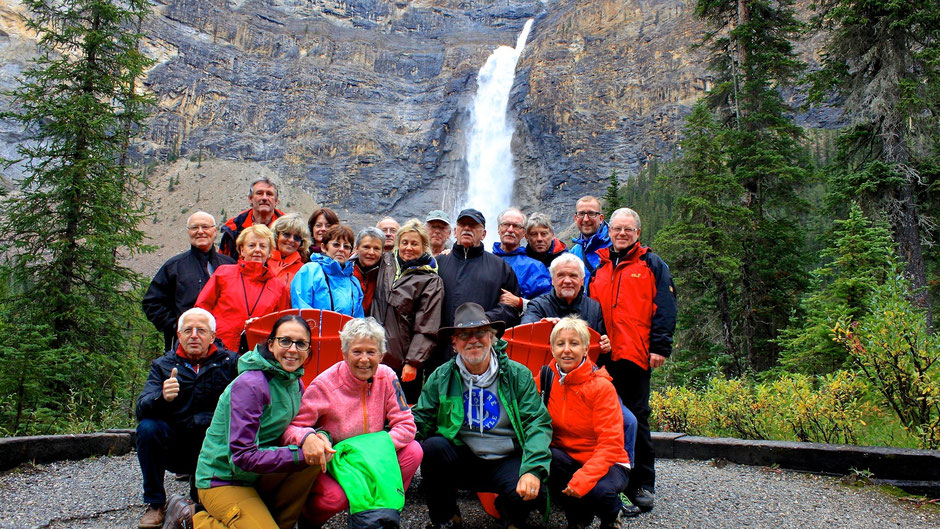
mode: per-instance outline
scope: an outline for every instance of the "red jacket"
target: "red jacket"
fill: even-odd
[[[290,292],[288,287],[274,277],[266,266],[262,264],[240,260],[234,265],[224,265],[217,268],[200,293],[194,306],[209,310],[216,319],[217,326],[216,335],[222,341],[226,348],[234,351],[238,350],[240,336],[247,319],[291,308]]]
[[[677,307],[673,283],[667,266],[658,256],[636,242],[620,259],[616,267],[612,264],[610,247],[598,250],[599,264],[591,280],[590,297],[600,302],[608,335],[611,342],[613,360],[628,360],[648,370],[650,354],[655,353],[667,357],[671,354]]]
[[[353,274],[359,281],[363,291],[363,311],[366,316],[370,315],[370,311],[376,288],[382,260],[380,259],[379,263],[364,273],[358,261],[358,258],[354,258]]]
[[[283,283],[289,288],[292,279],[304,264],[301,258],[301,254],[298,250],[291,254],[283,260],[279,250],[274,250],[266,263],[271,274]]]
[[[241,212],[236,216],[226,221],[221,228],[221,237],[218,251],[224,255],[228,255],[236,259],[240,258],[236,244],[237,239],[240,233],[246,228],[254,224],[253,213],[253,209],[250,208]],[[275,209],[271,220],[267,227],[272,226],[275,220],[284,214],[282,211]]]
[[[619,399],[606,369],[596,368],[588,357],[584,362],[560,381],[556,363],[552,360],[550,364],[554,374],[553,384],[547,408],[552,419],[553,432],[551,446],[561,450],[583,465],[569,480],[568,486],[582,496],[588,493],[609,470],[612,465],[618,463],[629,463],[629,457],[624,448],[623,417]]]

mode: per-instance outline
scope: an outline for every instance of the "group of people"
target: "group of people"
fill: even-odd
[[[441,209],[401,224],[388,216],[354,234],[329,207],[316,210],[307,219],[279,211],[276,184],[262,177],[250,185],[250,208],[224,223],[218,250],[214,245],[219,228],[210,213],[196,212],[188,220],[190,250],[168,260],[155,275],[143,301],[145,314],[165,336],[166,354],[155,361],[138,403],[138,450],[147,507],[140,528],[195,522],[197,527],[319,527],[336,513],[349,508],[352,527],[394,527],[408,485],[420,465],[432,528],[461,527],[456,501],[457,488],[498,493],[495,505],[506,527],[523,527],[531,508],[544,503],[547,488],[574,528],[589,525],[596,514],[604,528],[619,527],[622,519],[653,508],[655,476],[648,419],[650,372],[670,355],[676,310],[674,287],[665,262],[641,244],[639,214],[627,208],[616,210],[607,222],[595,197],[578,199],[573,219],[580,232],[569,249],[555,234],[549,216],[509,208],[496,218],[499,240],[489,252],[483,246],[487,221],[478,210],[465,209],[453,220]],[[249,351],[243,332],[247,320],[289,308],[330,310],[352,316],[341,332],[343,361],[320,373],[306,389],[300,380],[313,341],[308,324],[296,314],[278,319],[267,339]],[[539,388],[528,369],[505,356],[504,328],[541,321],[553,323],[550,345],[554,359],[543,371]],[[166,470],[190,476],[192,503],[183,497],[167,502],[163,479]],[[597,365],[588,358],[589,328],[601,335]]]

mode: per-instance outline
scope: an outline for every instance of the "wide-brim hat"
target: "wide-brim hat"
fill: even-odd
[[[504,321],[490,321],[487,317],[483,308],[478,303],[468,302],[459,306],[455,311],[454,322],[453,326],[440,328],[438,332],[438,338],[449,339],[453,333],[460,330],[477,328],[487,326],[493,328],[499,337],[506,328]]]

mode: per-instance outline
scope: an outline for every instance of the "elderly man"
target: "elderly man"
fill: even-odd
[[[610,227],[612,246],[598,251],[600,262],[591,284],[590,296],[600,302],[612,349],[610,360],[604,363],[623,402],[634,414],[639,422],[636,446],[636,458],[627,493],[632,502],[646,512],[652,510],[654,502],[654,455],[648,420],[650,412],[649,402],[651,370],[662,365],[671,353],[677,307],[674,287],[668,267],[661,258],[639,243],[641,228],[639,215],[629,208],[621,208],[612,213]]]
[[[177,327],[178,347],[153,361],[148,378],[137,402],[136,413],[139,423],[137,429],[137,454],[143,478],[143,500],[149,506],[138,524],[141,529],[161,527],[164,520],[164,506],[166,499],[164,476],[166,470],[190,474],[194,473],[200,448],[214,413],[219,397],[228,385],[237,375],[237,354],[221,348],[221,342],[215,342],[216,321],[212,314],[202,308],[191,308],[180,315]]]
[[[451,234],[451,225],[449,216],[442,210],[433,210],[426,216],[425,226],[428,233],[432,256],[436,257],[447,249],[447,244]]]
[[[239,257],[236,245],[237,238],[243,229],[254,224],[264,224],[270,228],[276,219],[284,214],[276,208],[278,201],[278,191],[276,185],[266,177],[259,177],[250,184],[249,202],[251,207],[228,220],[222,228],[222,236],[219,246],[219,251],[236,259]]]
[[[551,289],[551,278],[545,265],[527,255],[522,243],[525,238],[525,229],[526,217],[518,208],[508,208],[497,217],[497,227],[500,241],[493,244],[493,254],[502,258],[509,263],[516,275],[522,296],[517,297],[505,292],[503,302],[524,309],[526,301],[547,292]]]
[[[527,255],[549,267],[553,260],[567,251],[567,247],[560,239],[556,238],[550,218],[546,215],[541,213],[533,213],[528,219],[525,225],[527,243],[525,250]]]
[[[217,228],[215,218],[207,212],[198,211],[188,218],[187,227],[191,249],[175,256],[164,263],[153,278],[142,302],[144,313],[157,329],[165,334],[165,351],[175,350],[176,328],[179,316],[194,305],[198,295],[215,269],[224,264],[234,264],[235,260],[216,251],[214,245]]]
[[[451,326],[457,308],[465,302],[475,302],[483,307],[489,320],[503,322],[508,326],[515,326],[520,319],[518,305],[509,305],[501,301],[504,291],[518,297],[520,292],[516,275],[507,262],[484,250],[482,242],[485,236],[485,217],[476,209],[464,209],[458,214],[455,244],[450,253],[437,257],[439,274],[443,281],[445,294],[441,320],[442,327]],[[439,339],[439,348],[436,358],[432,358],[429,370],[453,356],[449,341]]]
[[[608,231],[608,226],[604,219],[598,199],[592,196],[584,196],[577,201],[574,219],[581,235],[574,239],[570,252],[579,257],[584,263],[586,272],[585,277],[586,292],[590,294],[590,279],[599,264],[598,250],[610,246],[611,242]]]
[[[451,341],[458,355],[431,373],[413,410],[417,428],[417,437],[423,441],[424,457],[421,470],[432,528],[453,528],[463,526],[457,504],[457,489],[498,493],[496,503],[505,527],[523,527],[529,511],[540,502],[532,501],[544,495],[542,483],[547,477],[550,464],[551,419],[537,392],[531,372],[523,365],[509,359],[505,353],[506,342],[497,339],[497,333],[503,330],[504,322],[490,320],[481,306],[475,303],[464,303],[457,309],[453,326],[440,329],[439,336]]]
[[[385,240],[383,248],[385,252],[390,252],[394,248],[396,236],[400,226],[398,222],[393,217],[387,216],[379,221],[375,226],[384,233]]]

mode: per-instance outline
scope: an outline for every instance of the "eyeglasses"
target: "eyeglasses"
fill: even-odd
[[[511,227],[517,230],[521,230],[524,227],[520,224],[514,223],[504,222],[499,224],[500,227],[507,228]]]
[[[197,336],[202,337],[206,336],[210,333],[210,329],[199,327],[186,327],[179,332],[184,336],[190,336],[194,334]]]
[[[293,345],[295,346],[297,351],[304,351],[308,350],[310,346],[310,342],[306,340],[293,340],[288,337],[276,337],[275,340],[282,348],[289,349]]]
[[[595,211],[579,211],[575,213],[575,217],[582,218],[586,218],[593,219],[601,215],[601,212]]]
[[[198,225],[188,226],[188,230],[192,232],[205,231],[209,231],[216,228],[216,224],[206,225]]]
[[[295,234],[289,234],[285,232],[279,232],[279,235],[285,238],[286,239],[292,239],[296,242],[301,243],[303,242],[303,238],[301,235]]]
[[[455,332],[454,336],[458,339],[465,341],[471,338],[475,338],[479,339],[482,338],[490,332],[490,327],[485,327],[472,330],[464,330]]]
[[[610,226],[609,231],[615,233],[615,234],[628,232],[632,232],[634,233],[639,231],[639,228],[623,227],[611,227]]]
[[[341,248],[350,251],[352,250],[352,246],[348,244],[343,244],[335,241],[331,241],[329,244],[330,247],[334,249],[339,249]]]

